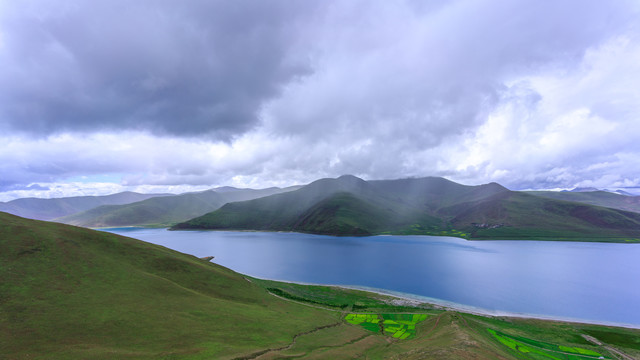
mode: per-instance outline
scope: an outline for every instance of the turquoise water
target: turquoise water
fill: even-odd
[[[255,277],[298,282],[354,286],[388,290],[416,297],[427,297],[436,302],[457,304],[488,313],[514,313],[561,319],[640,326],[640,244],[625,244],[531,241],[470,241],[447,237],[414,236],[336,237],[294,233],[203,231],[168,231],[164,229],[119,228],[108,231],[136,238],[200,257],[213,255],[216,263]]]

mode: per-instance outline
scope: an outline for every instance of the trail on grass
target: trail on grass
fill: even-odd
[[[266,354],[270,352],[274,352],[287,350],[294,346],[298,338],[302,336],[311,334],[324,329],[338,326],[343,325],[342,321],[336,323],[320,326],[310,330],[303,332],[297,334],[293,336],[292,342],[287,345],[277,348],[270,348],[263,350],[244,356],[234,358],[234,360],[250,360]]]
[[[290,299],[277,295],[269,291],[267,291],[269,294],[280,299],[302,305],[319,309],[337,312],[342,312],[342,313],[346,312],[345,310],[341,310],[324,307],[316,305],[314,305]]]
[[[619,356],[624,360],[635,360],[634,358],[611,346],[603,343],[594,337],[589,335],[582,334],[581,336],[586,339],[586,340],[604,348],[610,352],[611,353]]]

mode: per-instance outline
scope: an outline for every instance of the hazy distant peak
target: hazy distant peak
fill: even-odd
[[[310,183],[309,185],[315,184],[332,183],[339,183],[360,182],[365,182],[365,181],[355,176],[351,175],[342,175],[342,176],[335,178],[324,178],[316,180]]]
[[[223,193],[230,192],[239,191],[240,189],[234,187],[228,186],[220,186],[222,187],[218,187],[211,189],[216,192]]]
[[[569,191],[572,192],[590,192],[599,191],[601,190],[593,187],[577,187]]]
[[[483,186],[489,188],[495,189],[506,190],[508,191],[510,189],[508,189],[502,185],[498,183],[494,182],[490,182],[490,183],[482,185]]]
[[[623,190],[617,189],[619,190],[600,189],[593,187],[577,187],[571,190],[564,190],[561,192],[604,192],[625,196],[637,196],[633,194]]]
[[[366,181],[353,175],[347,174],[341,176],[336,179],[337,180],[341,182],[361,183],[367,182]]]

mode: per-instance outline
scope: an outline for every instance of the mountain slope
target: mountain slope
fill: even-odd
[[[571,201],[606,207],[627,211],[640,212],[640,196],[623,195],[606,191],[567,192],[546,191],[528,191],[527,193],[536,196],[560,200]]]
[[[228,202],[241,201],[257,198],[295,189],[295,187],[282,189],[278,188],[270,188],[261,190],[226,188],[218,190],[212,190],[201,192],[154,198],[129,204],[116,206],[102,206],[82,212],[57,219],[55,221],[73,225],[88,227],[109,227],[143,225],[167,226],[198,216],[217,209]]]
[[[0,211],[10,213],[18,216],[41,220],[49,220],[87,210],[102,205],[122,205],[145,200],[151,198],[168,195],[166,194],[143,194],[132,192],[122,192],[120,193],[103,196],[88,196],[57,198],[49,199],[29,198],[17,199],[4,203],[0,203]]]
[[[443,178],[433,177],[422,178],[390,180],[380,180],[368,182],[375,188],[377,192],[387,194],[386,196],[395,198],[405,203],[420,207],[425,210],[436,211],[441,208],[464,202],[474,201],[483,199],[498,193],[503,193],[509,190],[496,183],[492,183],[475,186],[462,185]]]
[[[446,210],[455,215],[451,220],[451,224],[455,227],[471,234],[471,238],[484,239],[541,239],[550,238],[561,239],[592,240],[623,239],[638,238],[640,234],[640,214],[575,202],[557,200],[538,197],[529,194],[517,192],[510,192],[496,195],[483,201],[469,203]]]
[[[245,202],[227,204],[218,210],[177,225],[172,229],[217,229],[294,231],[336,235],[365,235],[389,233],[449,235],[480,239],[549,239],[615,241],[637,241],[640,237],[640,214],[586,204],[539,197],[529,194],[511,191],[495,183],[476,186],[465,186],[440,178],[405,179],[368,182],[351,176],[344,176],[337,179],[322,179],[293,192]]]
[[[296,231],[336,235],[368,235],[389,232],[407,233],[436,232],[445,231],[449,228],[445,219],[434,211],[441,207],[462,201],[460,194],[467,194],[470,198],[481,199],[497,192],[509,191],[497,185],[467,186],[460,185],[441,178],[426,178],[368,182],[353,176],[346,175],[336,179],[320,179],[296,191],[249,201],[227,204],[219,210],[177,225],[172,229],[240,229],[286,231]]]

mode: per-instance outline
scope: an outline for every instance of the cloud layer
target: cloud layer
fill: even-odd
[[[115,1],[11,2],[4,5],[2,17],[2,37],[0,81],[4,84],[0,93],[1,117],[5,130],[18,130],[32,134],[45,135],[67,132],[138,130],[181,136],[206,134],[222,140],[247,131],[257,123],[257,112],[263,102],[278,95],[280,87],[310,70],[292,54],[290,48],[295,41],[295,31],[310,10],[290,2],[214,1]]]
[[[349,173],[372,179],[436,175],[471,184],[497,181],[511,188],[639,187],[640,131],[640,54],[639,7],[636,2],[442,1],[406,1],[309,2],[113,1],[16,2],[0,5],[0,143],[0,187],[5,199],[49,188],[78,179],[116,178],[119,188],[234,185],[241,186],[282,186]]]

